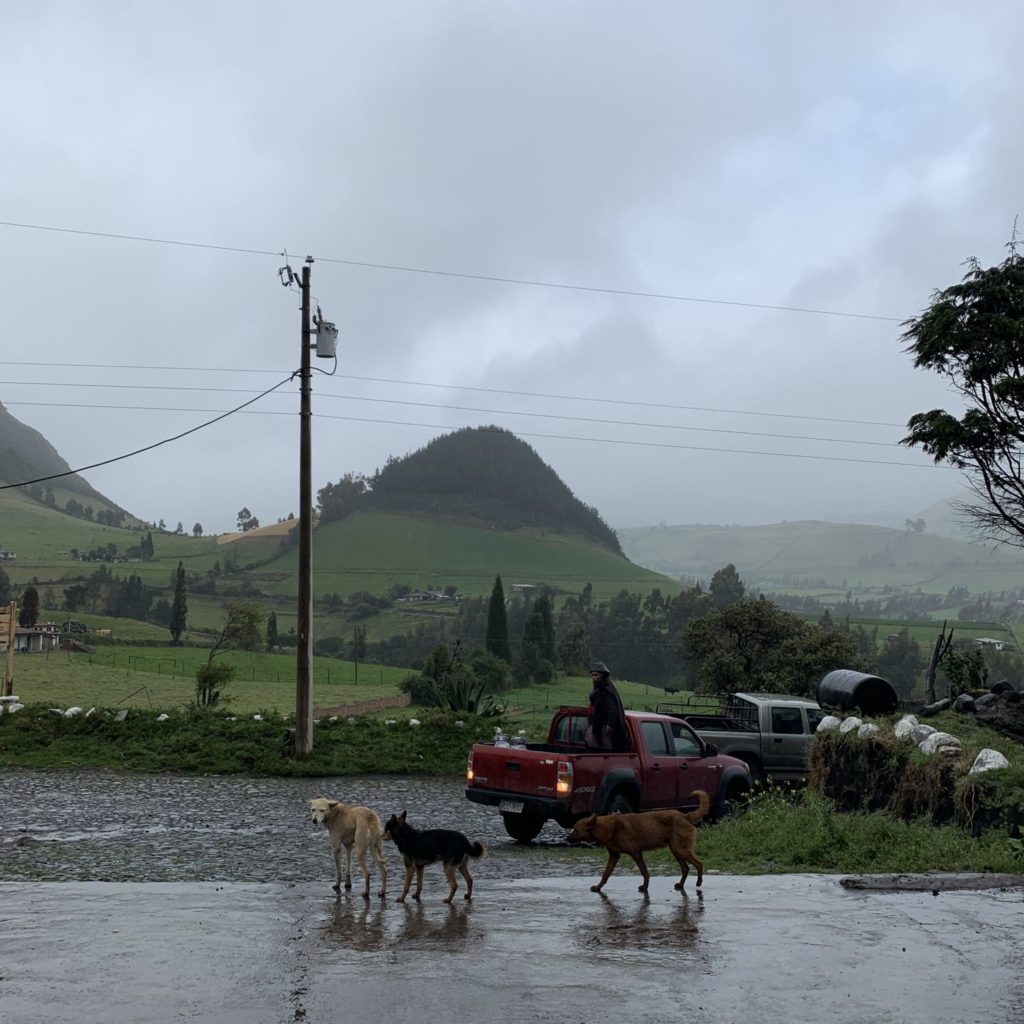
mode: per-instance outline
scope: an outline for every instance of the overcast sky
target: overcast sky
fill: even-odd
[[[960,489],[958,475],[894,444],[912,413],[954,403],[939,378],[913,369],[900,341],[900,322],[961,276],[966,256],[998,261],[1021,206],[1023,76],[1020,3],[878,3],[496,2],[58,2],[0,3],[0,221],[255,250],[255,254],[0,226],[0,399],[16,417],[42,432],[76,469],[187,430],[287,378],[300,362],[298,295],[277,283],[282,250],[295,270],[312,254],[314,298],[340,329],[338,373],[314,379],[314,486],[378,466],[457,426],[499,423],[527,440],[576,493],[615,526],[696,522],[758,522],[887,511],[908,517]],[[159,449],[84,475],[134,515],[228,531],[243,504],[265,523],[297,511],[298,393],[291,382],[242,413]],[[446,276],[464,274],[679,297],[655,298]],[[430,274],[353,265],[360,262],[446,273]]]

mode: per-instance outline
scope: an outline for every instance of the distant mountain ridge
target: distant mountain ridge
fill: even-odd
[[[699,524],[619,529],[625,554],[635,563],[678,579],[682,577],[707,580],[721,567],[732,562],[747,584],[765,589],[812,584],[842,589],[859,585],[943,590],[966,584],[972,591],[1017,588],[1024,582],[1024,551],[1004,545],[974,543],[930,531],[926,526],[917,530],[918,520],[902,530],[864,524],[843,524],[814,520],[750,526],[732,526]]]
[[[579,534],[620,555],[622,551],[617,535],[594,508],[583,503],[531,447],[509,431],[496,427],[465,428],[439,437],[404,458],[389,460],[370,480],[371,489],[361,504],[367,509],[471,520],[505,529],[534,527]]]
[[[68,473],[71,468],[54,447],[40,432],[18,420],[0,403],[0,480],[8,484],[15,484],[34,479]],[[99,501],[114,509],[120,508],[77,474],[71,474],[52,481],[52,485],[81,496]]]

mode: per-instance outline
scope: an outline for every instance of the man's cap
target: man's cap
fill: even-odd
[[[610,671],[606,665],[603,662],[599,661],[592,666],[591,673],[596,673],[604,675],[610,675]]]

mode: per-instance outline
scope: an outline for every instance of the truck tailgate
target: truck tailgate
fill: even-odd
[[[472,749],[473,763],[473,779],[468,783],[470,787],[501,791],[530,797],[555,798],[556,773],[559,755],[551,752],[511,747],[497,747],[477,743]]]

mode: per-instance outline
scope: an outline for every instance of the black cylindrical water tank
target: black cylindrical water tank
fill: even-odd
[[[851,670],[835,670],[825,674],[818,683],[816,690],[816,700],[823,709],[857,710],[866,715],[875,715],[896,712],[898,704],[897,693],[889,681],[881,677]]]

